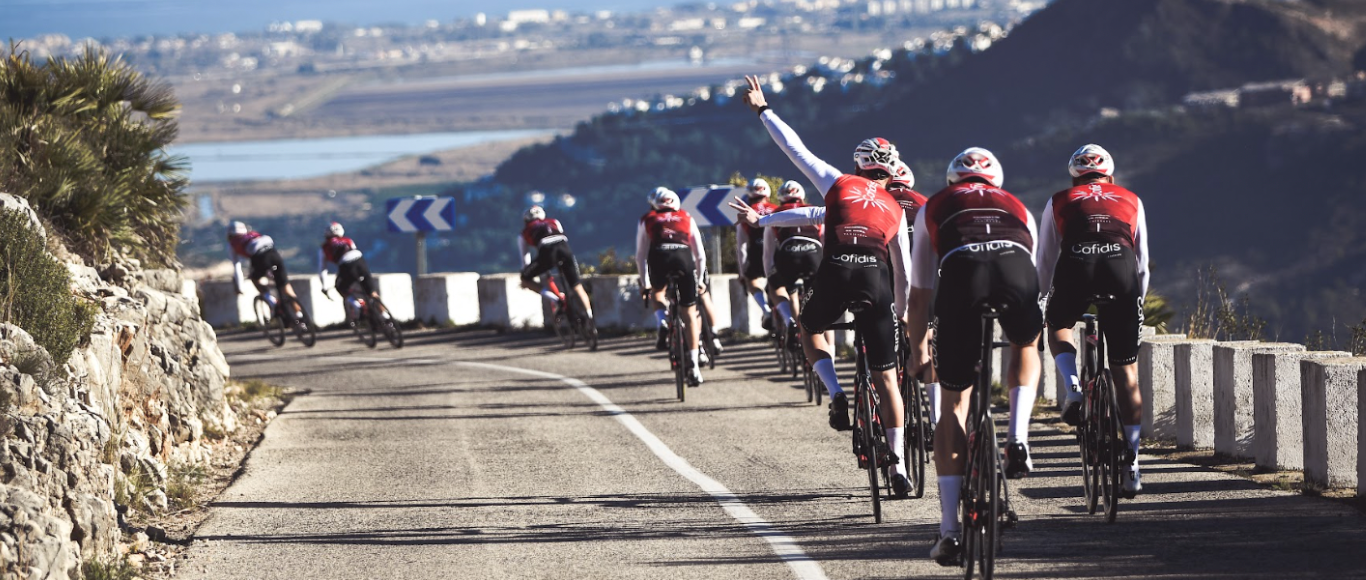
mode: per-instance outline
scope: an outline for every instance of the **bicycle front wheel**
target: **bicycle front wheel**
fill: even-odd
[[[670,339],[671,358],[674,363],[673,368],[675,376],[676,396],[680,402],[685,402],[686,398],[685,369],[687,361],[684,351],[683,322],[681,316],[676,315],[671,318]]]
[[[1120,479],[1123,460],[1127,450],[1127,442],[1123,434],[1117,404],[1114,384],[1109,371],[1105,370],[1100,377],[1097,387],[1102,405],[1102,411],[1100,423],[1101,431],[1099,439],[1101,450],[1101,476],[1106,519],[1109,524],[1116,520],[1120,488]]]
[[[284,322],[276,314],[264,297],[257,295],[253,301],[253,306],[258,326],[270,343],[277,347],[281,346],[285,343]]]
[[[872,400],[868,390],[872,385],[865,384],[866,378],[860,377],[858,386],[861,390],[858,405],[858,409],[862,447],[862,453],[865,457],[865,462],[868,479],[873,514],[875,523],[882,523],[882,517],[879,478],[879,451],[874,431]]]
[[[390,344],[395,348],[402,348],[404,342],[404,338],[400,327],[386,307],[381,301],[375,300],[373,304],[376,310],[380,324],[380,329]]]
[[[918,499],[923,497],[925,484],[925,470],[927,461],[926,438],[928,431],[928,422],[924,415],[923,388],[919,380],[909,376],[903,383],[902,397],[904,410],[904,448],[902,452],[905,459],[908,473],[912,479],[911,497]]]
[[[300,304],[296,303],[299,308],[292,321],[293,330],[298,339],[307,347],[313,347],[317,341],[316,328],[307,310]],[[285,307],[292,307],[288,305]]]

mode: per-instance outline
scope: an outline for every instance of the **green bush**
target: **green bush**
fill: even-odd
[[[0,320],[14,324],[29,333],[37,344],[45,348],[56,364],[64,364],[74,348],[89,336],[97,310],[95,306],[73,295],[70,286],[70,274],[64,265],[45,251],[44,240],[30,228],[27,216],[17,211],[0,210]]]

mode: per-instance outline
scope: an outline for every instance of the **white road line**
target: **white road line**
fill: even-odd
[[[747,527],[753,533],[768,542],[776,555],[788,565],[799,580],[827,580],[826,576],[818,563],[807,555],[793,538],[774,529],[771,524],[759,516],[724,485],[690,465],[688,461],[671,450],[667,445],[635,418],[596,389],[579,380],[558,374],[487,363],[453,361],[453,364],[525,374],[558,380],[575,388],[606,411],[646,445],[666,465],[713,497],[729,515]]]

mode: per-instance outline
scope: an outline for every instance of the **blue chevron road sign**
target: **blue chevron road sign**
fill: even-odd
[[[687,211],[700,226],[727,226],[734,225],[737,212],[727,206],[727,201],[731,200],[736,196],[744,196],[745,188],[726,185],[712,185],[685,188],[679,189],[682,208]]]
[[[455,209],[455,199],[451,197],[416,197],[390,198],[387,202],[387,218],[389,232],[410,233],[452,230],[456,220]]]

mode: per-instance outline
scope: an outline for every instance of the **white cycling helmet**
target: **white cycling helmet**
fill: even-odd
[[[975,147],[970,147],[955,157],[948,165],[946,179],[948,185],[952,185],[970,177],[979,177],[985,179],[994,187],[1001,187],[1003,180],[1003,171],[1001,165],[993,153],[983,148]]]
[[[657,209],[662,209],[679,210],[681,207],[681,201],[678,195],[672,191],[666,189],[657,196]]]
[[[524,214],[524,222],[529,222],[537,220],[544,219],[546,215],[544,209],[538,205],[532,205]]]
[[[232,221],[228,227],[228,235],[244,235],[250,231],[247,225],[240,221]]]
[[[795,180],[788,180],[781,186],[779,196],[780,200],[784,202],[799,201],[804,201],[806,195],[803,186]]]
[[[899,160],[896,162],[896,169],[889,184],[899,184],[908,189],[913,189],[915,181],[913,173],[907,164]]]
[[[1094,144],[1087,144],[1073,153],[1068,165],[1068,170],[1071,176],[1075,178],[1094,173],[1098,173],[1105,176],[1112,176],[1114,171],[1114,164],[1112,156],[1101,146]]]
[[[647,197],[648,202],[652,209],[660,209],[659,203],[660,197],[666,193],[674,193],[670,189],[661,186],[655,188]]]
[[[766,198],[770,196],[771,191],[768,182],[760,178],[756,178],[748,185],[748,193],[751,198],[757,198],[761,197]]]
[[[325,237],[329,238],[336,237],[343,237],[345,232],[343,226],[338,222],[331,222],[326,231]]]
[[[882,170],[891,175],[895,175],[895,164],[899,159],[899,154],[895,146],[884,138],[869,138],[860,143],[856,148],[853,156],[859,170],[867,171]]]

